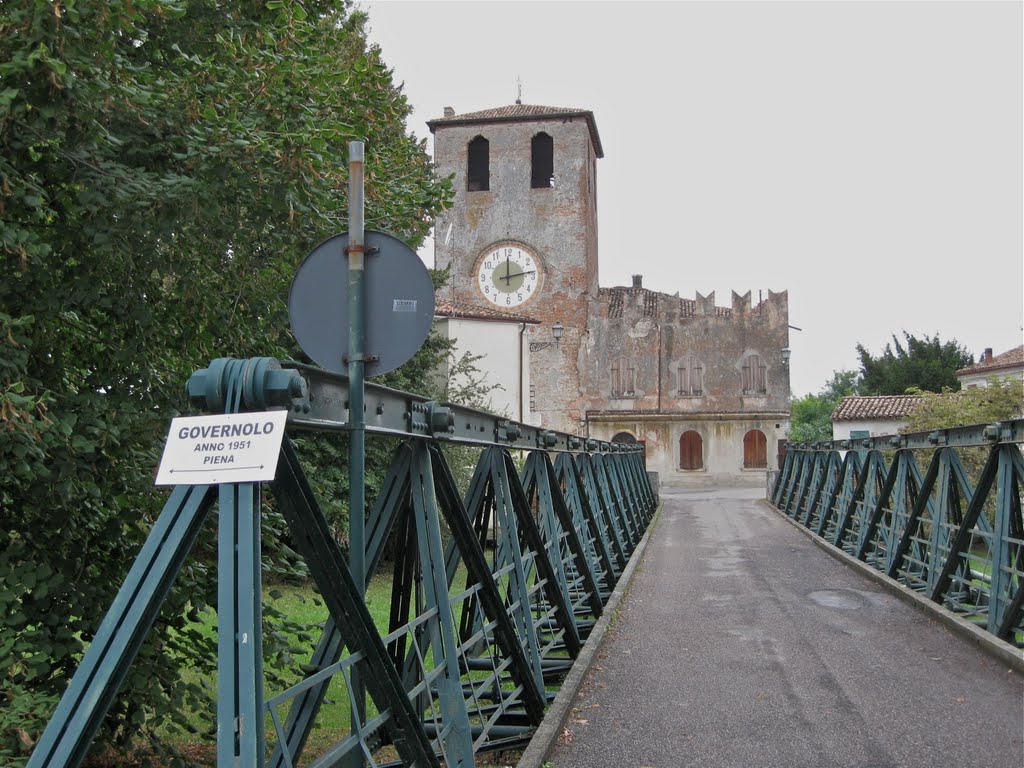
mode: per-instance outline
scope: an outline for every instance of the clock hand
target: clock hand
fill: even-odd
[[[510,260],[507,256],[506,261],[506,272],[505,279],[507,285],[510,279],[509,273],[510,271]]]
[[[512,278],[513,278],[529,274],[535,274],[536,272],[534,269],[529,271],[524,271],[516,273],[506,277],[506,282]]]

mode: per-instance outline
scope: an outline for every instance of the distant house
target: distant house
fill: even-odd
[[[488,410],[520,422],[530,422],[530,329],[540,324],[538,320],[482,306],[461,304],[437,297],[435,304],[434,328],[442,337],[454,340],[456,361],[465,353],[480,357],[474,363],[485,388],[489,389],[482,399],[489,402]],[[438,374],[443,378],[448,379],[447,363]],[[464,386],[467,382],[452,381],[455,386]]]
[[[993,356],[993,348],[986,348],[980,362],[956,371],[955,375],[963,388],[986,387],[990,378],[1009,380],[1024,380],[1024,344],[1001,354]]]
[[[906,424],[908,415],[924,398],[914,395],[892,395],[890,396],[848,396],[843,398],[833,412],[832,417],[833,440],[859,439],[876,436],[897,434]]]

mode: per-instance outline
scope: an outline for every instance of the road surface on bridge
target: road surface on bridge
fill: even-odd
[[[831,557],[757,498],[763,490],[662,490],[664,507],[639,567],[601,645],[548,764],[556,768],[770,768],[903,768],[975,767],[1020,768],[1024,763],[1024,688],[1019,675]]]

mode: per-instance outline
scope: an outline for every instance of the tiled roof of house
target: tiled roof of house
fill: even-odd
[[[998,355],[993,356],[988,360],[966,367],[955,372],[956,376],[980,374],[1011,368],[1024,367],[1024,344]]]
[[[882,420],[890,419],[896,420],[905,418],[923,398],[916,395],[892,395],[890,396],[848,396],[843,398],[832,413],[832,421],[843,421],[877,419]]]
[[[602,146],[592,111],[575,108],[516,104],[467,113],[436,118],[426,122],[432,133],[436,126],[502,122],[516,122],[538,120],[570,119],[577,117],[586,119],[597,158],[604,157]]]
[[[535,325],[539,325],[540,321],[530,317],[511,313],[488,307],[458,303],[438,297],[435,301],[435,316],[451,318],[523,323]]]

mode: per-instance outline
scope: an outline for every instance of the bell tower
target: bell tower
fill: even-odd
[[[443,117],[427,122],[434,137],[434,162],[440,176],[454,175],[454,199],[452,207],[439,216],[435,226],[435,265],[450,268],[450,282],[438,295],[459,304],[482,307],[539,321],[530,342],[531,411],[544,427],[577,433],[581,421],[579,360],[586,338],[589,313],[598,296],[598,266],[596,160],[604,155],[592,111],[578,109],[517,104],[462,115],[447,107]]]

